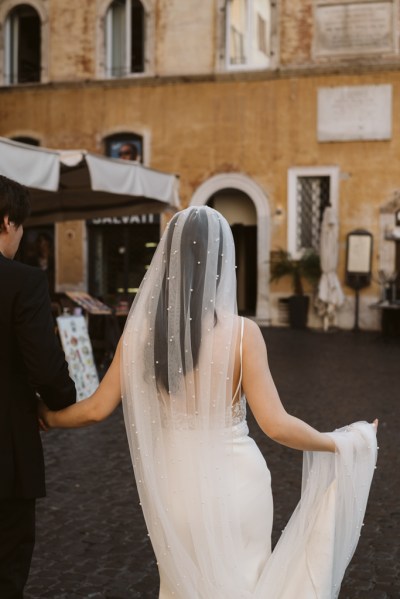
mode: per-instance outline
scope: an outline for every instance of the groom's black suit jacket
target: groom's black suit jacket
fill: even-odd
[[[51,410],[57,410],[74,403],[76,399],[75,386],[69,376],[66,361],[60,345],[54,333],[46,275],[38,268],[34,268],[6,258],[0,252],[0,498],[24,497],[31,498],[45,496],[44,460],[37,418],[37,391]]]

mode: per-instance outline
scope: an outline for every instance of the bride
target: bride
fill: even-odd
[[[376,436],[377,423],[358,422],[332,433],[321,433],[285,411],[270,373],[264,340],[256,323],[237,316],[234,244],[229,224],[219,213],[208,207],[192,207],[176,214],[167,227],[133,305],[112,365],[93,396],[60,412],[51,412],[42,403],[39,414],[44,427],[79,427],[105,419],[122,399],[127,435],[141,504],[160,573],[160,599],[330,599],[338,597],[342,577],[357,545],[377,455]],[[264,459],[249,433],[245,418],[247,402],[263,432],[275,441],[304,452],[302,497],[272,554],[271,535],[273,512],[270,474]]]

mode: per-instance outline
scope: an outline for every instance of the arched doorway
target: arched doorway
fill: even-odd
[[[224,215],[231,227],[235,243],[237,273],[237,302],[239,314],[255,316],[256,310],[257,288],[257,215],[253,202],[244,192],[234,189],[222,189],[211,196],[207,204]]]
[[[238,273],[238,306],[241,312],[254,315],[257,321],[265,324],[270,323],[269,292],[270,213],[268,199],[261,188],[251,179],[243,175],[235,173],[227,173],[214,176],[203,183],[192,196],[190,205],[211,205],[225,216],[232,227],[237,251]],[[251,235],[251,229],[246,227],[253,227]],[[248,280],[253,278],[252,283]]]

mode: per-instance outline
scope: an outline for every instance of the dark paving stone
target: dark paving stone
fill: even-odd
[[[38,501],[37,542],[25,599],[158,599],[158,574],[139,504],[131,466],[121,410],[117,409],[107,422],[91,428],[72,431],[52,431],[44,436],[47,470],[48,498]],[[400,340],[383,340],[378,334],[341,332],[327,333],[268,328],[263,330],[267,343],[271,369],[282,399],[288,411],[322,430],[331,430],[354,421],[380,418],[378,467],[371,492],[360,543],[343,582],[340,599],[394,599],[400,597],[400,463],[398,451],[400,423]],[[275,507],[274,544],[299,499],[302,461],[301,453],[280,446],[267,439],[249,416],[251,433],[259,445],[271,470]]]

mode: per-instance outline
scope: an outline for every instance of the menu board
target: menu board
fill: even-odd
[[[359,234],[352,235],[350,234],[348,238],[348,246],[347,269],[348,273],[357,273],[368,274],[371,269],[371,251],[372,239],[371,235],[357,235]]]
[[[93,356],[92,348],[85,319],[83,316],[58,316],[57,323],[60,337],[68,365],[70,375],[75,383],[77,392],[77,400],[79,401],[89,396],[95,391],[99,384],[98,376]]]

